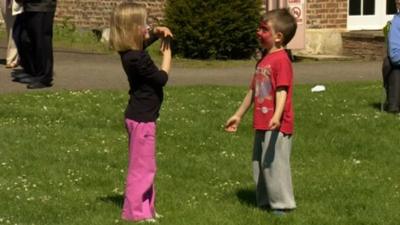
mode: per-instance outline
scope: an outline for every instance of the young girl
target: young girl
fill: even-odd
[[[152,30],[149,30],[146,22],[147,18],[146,8],[142,5],[131,3],[123,3],[116,7],[111,17],[110,44],[113,49],[119,52],[124,70],[128,78],[130,89],[129,93],[130,97],[125,113],[125,122],[129,137],[129,152],[128,169],[126,181],[125,194],[122,215],[122,219],[133,221],[146,221],[155,222],[156,215],[154,206],[155,198],[155,194],[154,179],[156,171],[155,148],[156,120],[159,115],[159,111],[163,98],[163,87],[166,83],[168,79],[168,73],[170,69],[171,57],[171,51],[169,47],[168,40],[172,35],[169,29],[165,27],[157,27]],[[162,38],[162,46],[161,51],[163,55],[161,70],[157,68],[144,48],[156,40],[157,36]]]

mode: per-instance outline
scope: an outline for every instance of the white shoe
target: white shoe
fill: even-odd
[[[160,214],[156,213],[155,214],[155,218],[159,219],[157,218],[163,218],[164,216]]]
[[[140,220],[139,223],[156,223],[156,220],[153,218],[148,219]]]

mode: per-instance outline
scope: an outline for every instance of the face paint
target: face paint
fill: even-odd
[[[261,22],[257,30],[257,37],[262,45],[264,46],[262,47],[266,47],[273,44],[273,35],[271,27],[265,22]]]

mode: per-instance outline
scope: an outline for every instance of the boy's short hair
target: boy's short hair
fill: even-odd
[[[293,15],[290,12],[288,8],[284,8],[280,9],[276,9],[269,11],[265,14],[262,16],[261,20],[262,22],[266,22],[270,21],[273,25],[275,32],[279,32],[283,34],[283,39],[282,43],[284,46],[288,44],[292,39],[296,32],[297,26],[297,22]]]

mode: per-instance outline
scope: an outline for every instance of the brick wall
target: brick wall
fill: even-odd
[[[109,22],[109,16],[113,8],[119,3],[124,1],[133,2],[144,3],[148,6],[150,15],[159,19],[163,17],[163,11],[165,0],[60,0],[58,2],[58,6],[56,14],[56,21],[61,22],[67,20],[78,27],[89,28],[103,28],[107,26]],[[307,29],[313,29],[346,28],[347,18],[347,0],[306,0],[307,4]]]
[[[56,21],[61,22],[67,20],[75,24],[76,26],[86,28],[103,28],[107,26],[109,22],[109,16],[113,8],[119,3],[124,1],[144,3],[148,5],[150,16],[156,17],[160,19],[163,15],[163,11],[165,0],[86,0],[59,0],[56,15]],[[347,18],[347,0],[306,0],[307,4],[307,29],[346,28]]]
[[[335,29],[346,28],[347,20],[347,0],[307,0],[307,29]]]
[[[78,27],[84,28],[99,29],[107,27],[109,23],[109,16],[113,8],[118,4],[124,0],[59,0],[56,13],[56,22],[61,22],[66,21],[70,22],[74,24]],[[162,18],[164,5],[165,0],[125,0],[125,1],[129,2],[133,2],[142,3],[146,4],[149,10],[149,15],[158,19]]]
[[[381,60],[387,53],[387,51],[383,34],[381,31],[352,31],[348,32],[342,33],[343,45],[343,55],[355,56],[365,60]]]

